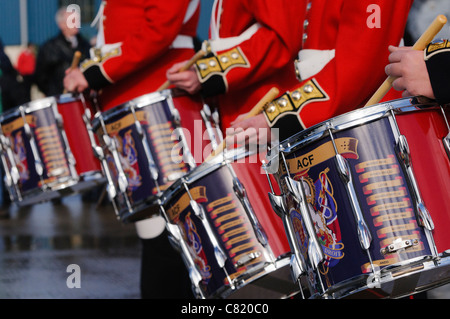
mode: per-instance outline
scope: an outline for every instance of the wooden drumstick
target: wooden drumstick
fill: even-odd
[[[74,54],[71,66],[70,68],[73,69],[77,68],[81,58],[82,54],[80,51],[76,51]]]
[[[279,91],[276,87],[272,87],[256,105],[245,115],[244,120],[250,118],[259,114],[264,110],[265,105],[272,101],[279,95]],[[206,160],[207,161],[208,161],[224,150],[226,146],[226,136],[225,138],[220,145],[219,143],[217,148],[211,152],[211,153]]]
[[[74,54],[70,68],[72,70],[77,68],[81,58],[82,54],[80,51],[76,51]],[[67,91],[68,90],[64,89],[64,93],[67,93]]]
[[[412,47],[413,50],[424,50],[428,44],[432,41],[437,34],[447,22],[447,18],[443,15],[438,15],[435,19],[421,36]],[[365,105],[366,106],[372,105],[378,103],[387,93],[391,88],[393,83],[397,77],[389,76],[378,89]]]
[[[201,50],[199,50],[196,54],[179,69],[178,72],[182,72],[187,70],[196,62],[200,59],[206,55],[205,51]],[[170,85],[170,81],[166,81],[164,84],[159,87],[157,91],[161,91],[167,89]]]

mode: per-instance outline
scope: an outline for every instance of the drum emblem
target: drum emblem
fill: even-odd
[[[130,130],[128,130],[124,135],[123,139],[120,142],[120,137],[116,136],[117,140],[118,138],[119,145],[122,144],[121,151],[120,150],[122,165],[126,174],[129,185],[128,187],[131,192],[135,190],[142,185],[139,167],[138,162],[138,154],[135,147],[135,143]]]
[[[211,268],[208,264],[207,258],[204,250],[202,244],[199,234],[197,233],[196,226],[194,222],[191,217],[190,211],[185,218],[184,225],[185,235],[187,239],[188,244],[194,259],[194,261],[199,270],[202,275],[202,277],[207,283],[209,278],[212,276],[211,272]]]
[[[14,135],[13,146],[14,144],[14,155],[16,162],[17,167],[19,171],[20,180],[23,184],[23,182],[28,180],[29,178],[29,173],[26,153],[26,149],[24,143],[21,130],[18,133]]]
[[[316,231],[317,237],[322,247],[325,257],[323,265],[326,268],[335,266],[344,256],[343,250],[344,246],[342,242],[340,226],[337,217],[338,206],[334,196],[334,192],[332,183],[328,176],[329,168],[327,168],[319,173],[318,179],[313,183],[311,179],[303,179],[304,187],[306,193],[309,211]]]

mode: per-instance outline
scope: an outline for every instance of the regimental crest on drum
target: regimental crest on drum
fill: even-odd
[[[198,268],[201,274],[204,284],[207,285],[211,276],[212,278],[211,268],[209,265],[206,254],[203,248],[201,239],[198,233],[194,222],[191,217],[191,212],[188,212],[185,217],[183,224],[184,230],[185,230],[184,235],[186,237],[189,249],[191,250],[192,256],[194,256],[194,262]]]
[[[30,176],[29,175],[28,165],[26,153],[26,149],[24,143],[22,135],[22,131],[18,131],[17,133],[12,136],[11,137],[13,144],[13,152],[16,162],[17,167],[19,171],[19,175],[21,183],[22,183],[28,180]]]
[[[135,142],[131,133],[131,130],[128,130],[123,134],[123,138],[118,135],[114,136],[116,140],[120,146],[119,151],[123,169],[127,177],[128,183],[128,190],[133,191],[142,185],[142,184],[138,162],[138,154],[135,147]]]
[[[317,228],[316,231],[320,242],[323,248],[326,259],[323,264],[326,268],[335,266],[344,256],[343,250],[344,246],[342,242],[340,226],[337,217],[338,206],[334,196],[333,186],[327,174],[330,170],[327,168],[319,174],[319,178],[314,185],[316,192],[315,214],[312,214],[313,221]]]
[[[334,194],[333,186],[331,181],[327,174],[329,171],[328,167],[319,173],[315,183],[312,178],[308,176],[308,170],[300,173],[296,174],[295,178],[299,180],[301,178],[306,195],[307,206],[314,225],[317,237],[321,245],[325,255],[324,267],[323,272],[326,273],[328,268],[336,265],[344,256],[344,244],[342,243],[341,232],[337,216],[338,206]]]

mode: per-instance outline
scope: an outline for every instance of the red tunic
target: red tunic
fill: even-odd
[[[271,125],[283,129],[291,122],[293,117],[306,128],[341,114],[363,106],[386,78],[385,67],[388,63],[388,45],[400,45],[412,0],[311,0],[302,2],[306,9],[306,13],[302,22],[304,29],[300,62],[296,64],[302,76],[301,81],[290,89],[289,94],[297,90],[302,96],[293,106],[281,108],[277,105],[265,112]],[[385,99],[401,98],[400,94],[391,91]],[[279,120],[290,115],[291,121]],[[317,56],[322,55],[322,60]]]
[[[208,96],[216,95],[218,97],[222,123],[224,130],[240,114],[248,112],[272,87],[276,87],[282,92],[298,82],[295,77],[294,61],[301,44],[299,40],[302,33],[302,27],[301,23],[305,9],[302,1],[282,0],[218,0],[213,8],[210,37],[217,46],[212,47],[215,57],[198,61],[199,77],[203,83],[203,93]],[[244,34],[248,30],[254,30],[247,38],[229,39]],[[229,59],[223,61],[224,56]],[[213,65],[209,65],[212,59]],[[230,45],[226,44],[231,41]]]
[[[101,89],[100,101],[103,109],[106,110],[140,96],[157,90],[166,80],[166,70],[175,63],[190,59],[194,54],[192,42],[190,42],[192,48],[173,48],[172,45],[177,36],[184,35],[192,37],[196,35],[199,13],[199,0],[173,0],[169,1],[153,0],[108,0],[104,1],[103,24],[105,45],[118,43],[117,47],[102,55],[101,61],[91,60],[84,64],[84,73],[91,87],[95,89]]]

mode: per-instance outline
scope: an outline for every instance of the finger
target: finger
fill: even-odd
[[[413,95],[409,92],[410,91],[405,90],[402,92],[402,97],[409,97]]]
[[[395,90],[400,91],[404,91],[406,89],[404,81],[405,80],[401,77],[400,77],[393,81],[392,86]]]
[[[388,76],[396,77],[400,77],[404,75],[403,74],[402,68],[400,63],[390,63],[392,64],[388,64],[385,68],[385,71]]]
[[[412,47],[410,46],[404,46],[400,47],[391,45],[388,48],[388,50],[391,52],[395,52],[401,50],[412,50]]]
[[[389,62],[392,63],[400,62],[402,57],[404,53],[404,51],[398,50],[390,54],[388,58]]]

